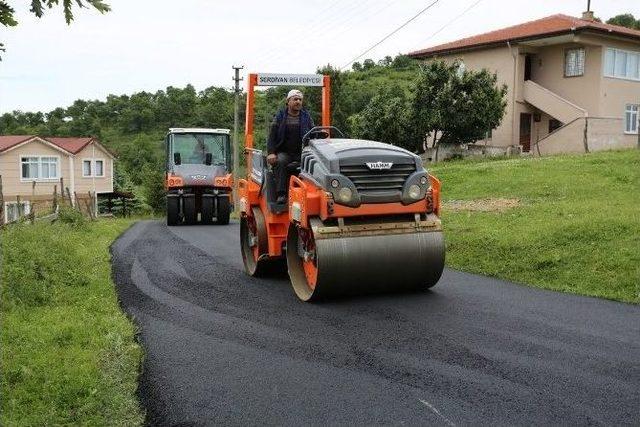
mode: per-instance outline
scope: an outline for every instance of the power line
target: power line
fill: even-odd
[[[357,56],[340,68],[341,71],[357,60],[369,52],[392,36],[421,15],[428,10],[433,6],[439,2],[439,0],[434,0],[434,1],[421,10],[415,15],[406,21],[401,25],[372,46],[359,55]]]
[[[477,0],[463,11],[445,24],[440,28],[413,48],[411,49],[413,50],[421,46],[429,40],[431,39],[441,32],[447,27],[459,19],[476,6],[484,0]]]

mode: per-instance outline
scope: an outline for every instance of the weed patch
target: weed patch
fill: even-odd
[[[142,354],[134,338],[135,328],[120,310],[111,276],[109,247],[112,241],[131,224],[132,220],[118,219],[93,222],[59,221],[54,224],[39,223],[10,226],[1,231],[1,248],[0,310],[2,317],[0,339],[3,376],[0,381],[1,406],[0,425],[140,425],[144,419],[135,394],[138,370]]]

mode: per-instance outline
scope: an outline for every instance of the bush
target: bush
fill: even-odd
[[[66,224],[70,224],[78,227],[82,226],[86,223],[86,219],[83,214],[79,211],[71,207],[67,206],[62,206],[59,208],[58,217],[59,221]]]

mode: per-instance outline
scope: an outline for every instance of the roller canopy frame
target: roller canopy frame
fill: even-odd
[[[247,99],[245,121],[245,148],[250,149],[254,148],[253,133],[254,112],[255,94],[255,87],[260,86],[274,86],[283,84],[265,83],[258,81],[259,73],[251,73],[248,75],[247,88]],[[330,98],[331,94],[330,88],[331,80],[329,75],[321,75],[322,85],[322,127],[330,127]],[[316,83],[305,81],[303,77],[289,83],[290,86],[320,86]],[[286,74],[268,74],[274,81],[279,79],[284,80],[292,75]]]

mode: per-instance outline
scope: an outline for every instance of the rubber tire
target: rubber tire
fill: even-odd
[[[195,200],[195,195],[190,197],[183,197],[183,208],[184,220],[185,224],[190,225],[194,225],[197,221],[197,214]]]
[[[231,209],[229,197],[218,197],[217,200],[217,216],[216,214],[217,221],[216,221],[218,225],[225,225],[229,224]]]
[[[200,215],[200,220],[201,224],[207,225],[212,224],[213,220],[214,202],[214,197],[208,197],[202,196],[201,210]]]
[[[166,204],[167,226],[174,226],[178,225],[180,220],[179,216],[180,198],[178,197],[166,197]]]

